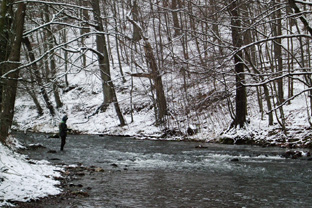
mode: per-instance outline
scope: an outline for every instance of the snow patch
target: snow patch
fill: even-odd
[[[4,145],[0,144],[0,207],[5,206],[13,206],[12,201],[17,201],[26,202],[30,200],[45,197],[49,195],[56,195],[61,193],[61,189],[56,186],[59,185],[59,181],[55,180],[55,177],[61,177],[61,173],[62,169],[51,165],[45,161],[27,161],[26,156],[15,152]],[[18,143],[18,147],[21,147]]]

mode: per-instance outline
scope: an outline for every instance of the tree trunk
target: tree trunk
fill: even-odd
[[[300,17],[299,17],[301,21],[305,27],[304,28],[308,31],[311,36],[312,36],[312,29],[310,25],[309,24],[309,23],[304,16],[305,15],[300,15]],[[294,11],[294,13],[299,14],[301,14],[301,12],[298,6],[297,6],[295,1],[293,0],[288,0],[288,2],[290,6]],[[311,113],[312,115],[312,91],[309,91],[310,103]],[[307,53],[309,56],[310,58],[310,53]],[[290,84],[292,84],[291,86],[293,87],[293,82]],[[310,85],[309,87],[311,87]],[[310,62],[310,59],[309,60]],[[309,66],[310,68],[310,65]]]
[[[47,108],[52,116],[56,115],[55,114],[55,111],[53,106],[50,100],[47,92],[44,86],[40,72],[37,66],[37,63],[35,63],[35,56],[30,42],[28,37],[23,38],[23,42],[25,45],[29,54],[30,61],[33,62],[32,67],[35,77],[37,83],[40,88],[40,92],[43,97],[44,100]]]
[[[19,65],[20,57],[20,53],[22,38],[23,33],[24,21],[26,6],[24,3],[19,3],[15,18],[15,32],[14,30],[15,37],[12,45],[10,54],[7,61],[12,63],[6,63],[3,69],[3,75],[7,73],[4,80],[2,99],[3,103],[2,110],[0,116],[0,142],[5,143],[7,137],[13,121],[15,100],[17,91],[17,80],[19,75],[19,71],[15,70]]]
[[[158,124],[161,124],[165,122],[165,116],[167,113],[167,107],[166,100],[163,87],[162,80],[160,73],[158,69],[156,61],[153,52],[152,48],[150,44],[146,39],[144,42],[144,49],[147,63],[152,72],[152,78],[154,82],[156,93],[156,101],[158,109],[158,118],[156,119]]]
[[[113,5],[114,13],[115,29],[115,38],[116,50],[118,61],[119,69],[122,79],[125,84],[126,80],[127,79],[125,79],[122,67],[122,62],[119,49],[120,47],[120,45],[118,39],[118,33],[119,35],[117,19],[116,13],[117,15],[117,9],[115,4]]]
[[[8,6],[11,1],[7,0],[2,0],[1,4],[0,19],[0,63],[6,61],[10,52],[10,47],[8,47],[9,43],[9,28],[11,24],[11,21],[8,17],[13,15],[8,13],[11,11],[10,7],[12,6]],[[3,100],[2,96],[3,92],[3,84],[0,79],[0,113],[2,109],[2,104]],[[3,67],[4,66],[0,65],[0,77],[2,76],[3,72]]]
[[[121,125],[121,126],[125,125],[125,122],[118,103],[117,97],[111,77],[110,72],[109,57],[104,33],[102,34],[97,34],[96,37],[97,53],[101,76],[102,82],[104,101],[101,108],[102,111],[105,111],[109,105],[109,104],[114,103],[114,106]],[[92,5],[95,21],[97,23],[97,27],[96,29],[100,32],[104,32],[103,23],[101,17],[100,7],[99,4],[99,0],[93,0]]]
[[[52,78],[52,87],[55,100],[57,109],[58,108],[61,108],[63,105],[60,98],[59,93],[57,80],[55,79],[56,71],[56,63],[54,57],[54,49],[53,51],[54,43],[54,37],[52,31],[52,27],[51,29],[50,25],[47,25],[47,38],[48,44],[47,44],[50,56],[50,67]],[[45,20],[46,22],[50,22],[49,13],[49,9],[48,5],[45,5]]]
[[[96,41],[98,61],[100,69],[100,73],[102,81],[103,94],[104,100],[102,108],[102,111],[106,111],[107,108],[109,104],[113,102],[113,94],[112,89],[109,83],[111,82],[110,72],[109,57],[107,49],[105,35],[103,34],[97,34],[96,37]],[[100,32],[104,32],[103,23],[101,18],[101,14],[99,4],[99,0],[93,0],[92,3],[94,18],[97,25],[96,29]]]
[[[89,14],[87,10],[83,9],[81,14],[81,18],[82,18],[84,22],[82,23],[82,27],[84,27],[80,30],[80,34],[82,35],[90,32],[90,28],[88,27],[88,23],[87,23],[90,19]],[[87,64],[87,58],[85,53],[83,53],[82,56],[82,64],[83,68],[85,68]],[[84,7],[90,6],[89,5],[89,1],[85,0],[81,0],[83,1],[79,1],[79,4]],[[86,38],[87,37],[83,36],[81,38],[81,43],[84,48]]]
[[[282,73],[283,69],[282,50],[282,43],[281,38],[279,38],[274,41],[274,57],[275,59],[277,76],[282,76],[283,72]],[[281,14],[281,10],[279,7],[276,12],[276,16],[274,13],[273,18],[277,20],[276,21],[273,26],[273,33],[276,37],[282,35]],[[277,80],[277,105],[281,105],[284,101],[284,100],[283,79],[281,78]],[[283,108],[282,105],[279,109],[280,112],[281,122],[282,127],[285,131],[285,121]],[[278,7],[280,6],[280,0],[277,0],[277,3],[274,2],[275,6]]]
[[[141,32],[140,34],[140,29],[137,25],[133,25],[133,35],[132,39],[135,43],[136,42],[142,39]],[[139,10],[137,3],[137,1],[135,0],[134,1],[132,12],[134,21],[138,22]]]
[[[179,22],[178,14],[177,9],[177,0],[172,0],[171,8],[172,10],[172,14],[174,29],[175,33],[174,31],[174,36],[178,36],[181,35],[180,29],[181,30]]]
[[[65,71],[64,69],[65,73],[65,86],[68,87],[69,87],[68,74],[67,76],[68,72],[67,74],[68,70],[68,51],[66,50],[64,50],[64,65]],[[62,33],[61,31],[62,40],[65,44],[67,41],[67,30],[65,27]],[[67,49],[67,45],[65,45],[64,48]]]
[[[157,64],[153,51],[152,47],[150,43],[147,38],[143,35],[143,31],[139,30],[144,42],[143,48],[144,48],[145,57],[147,64],[151,71],[150,75],[154,83],[156,92],[156,101],[157,109],[154,109],[157,111],[156,116],[157,114],[156,120],[156,124],[159,125],[165,123],[165,117],[167,114],[167,106],[166,99],[162,82],[162,78],[159,70]],[[130,22],[134,25],[136,25],[139,29],[138,23],[129,17],[127,17]]]
[[[244,69],[244,65],[242,61],[241,60],[243,55],[241,50],[238,50],[234,56],[234,60],[236,77],[236,99],[235,97],[236,105],[236,114],[234,122],[233,120],[232,126],[243,128],[246,122],[247,110],[247,103],[246,88],[243,84],[245,81]],[[231,15],[231,21],[232,39],[233,45],[235,49],[239,49],[242,45],[243,44],[241,30],[240,31],[241,26],[241,22],[239,12],[239,5],[236,3],[240,1],[234,1],[230,4],[229,9],[229,11]]]
[[[35,89],[34,83],[33,80],[33,76],[31,73],[31,77],[32,83],[31,81],[31,85],[30,89],[27,85],[27,83],[23,83],[25,88],[27,92],[31,97],[32,98],[35,105],[37,109],[37,112],[39,117],[43,115],[43,110],[37,97],[37,95],[34,89]]]
[[[303,15],[299,15],[301,16],[299,17],[301,21],[307,30],[310,34],[312,37],[312,29],[306,19]],[[288,2],[290,6],[294,11],[294,13],[299,14],[301,14],[301,12],[299,8],[296,4],[295,0],[288,0]]]

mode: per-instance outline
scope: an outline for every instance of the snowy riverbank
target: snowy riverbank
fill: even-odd
[[[17,143],[14,139],[10,138],[10,146],[12,146],[12,149],[0,144],[0,207],[5,206],[12,206],[11,202],[18,201],[25,202],[27,201],[61,193],[61,189],[57,187],[59,185],[59,181],[55,180],[56,177],[61,177],[61,173],[62,169],[51,165],[46,161],[37,161],[31,160],[26,157],[25,156],[15,152],[14,148],[24,148]]]

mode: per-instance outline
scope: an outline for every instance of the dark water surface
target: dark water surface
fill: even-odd
[[[206,207],[312,207],[312,161],[300,159],[284,159],[280,155],[287,150],[279,148],[264,148],[253,146],[241,146],[210,144],[202,144],[208,147],[203,149],[196,148],[200,143],[137,140],[123,137],[101,137],[94,135],[69,135],[64,153],[59,151],[60,139],[52,139],[43,134],[18,134],[19,140],[26,145],[39,144],[47,148],[37,148],[24,151],[32,159],[48,160],[54,164],[81,164],[87,167],[94,166],[103,168],[105,172],[98,172],[82,177],[80,183],[88,186],[89,197],[78,198],[73,204],[61,207]],[[56,153],[46,153],[50,150],[56,150]],[[231,161],[236,158],[239,161]]]

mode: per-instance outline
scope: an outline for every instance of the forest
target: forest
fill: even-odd
[[[31,109],[35,114],[28,118],[29,122],[42,118],[56,122],[64,113],[69,113],[78,120],[88,122],[94,118],[101,124],[97,116],[112,110],[114,119],[118,121],[117,126],[127,126],[148,115],[152,125],[171,135],[184,134],[192,135],[200,132],[215,132],[216,128],[228,132],[232,130],[245,129],[256,120],[260,120],[266,132],[270,126],[285,136],[295,129],[299,131],[312,127],[312,77],[310,47],[312,34],[311,17],[312,2],[301,0],[261,0],[257,1],[235,0],[218,1],[214,0],[95,0],[88,1],[80,0],[38,1],[34,0],[1,0],[0,20],[0,141],[4,144],[13,124],[18,125],[15,121],[16,113]],[[22,106],[23,98],[30,98],[32,107]],[[294,126],[294,121],[299,115],[299,111],[290,111],[286,109],[300,110],[300,125]]]

